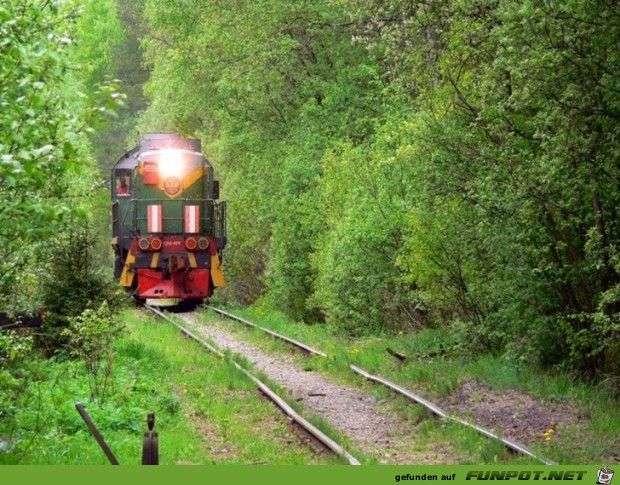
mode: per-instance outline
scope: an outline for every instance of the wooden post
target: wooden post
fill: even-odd
[[[159,465],[158,454],[158,434],[153,431],[155,420],[154,413],[148,413],[147,420],[148,431],[144,433],[142,460],[142,465]]]
[[[81,403],[76,403],[76,408],[79,413],[85,422],[88,428],[112,465],[119,465],[119,462],[117,460],[101,434],[90,418],[90,417]]]

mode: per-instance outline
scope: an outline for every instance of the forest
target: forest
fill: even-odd
[[[0,10],[0,310],[47,308],[57,347],[66,337],[66,321],[119,296],[111,277],[108,176],[113,162],[145,132],[170,132],[202,140],[204,152],[216,168],[228,206],[229,245],[224,260],[229,285],[218,301],[274,309],[307,324],[332,326],[346,336],[412,333],[429,328],[444,330],[456,352],[497,355],[517,365],[563,371],[592,382],[613,382],[617,390],[620,376],[620,7],[614,0],[391,0],[244,1],[240,0],[4,0]],[[10,335],[0,334],[3,361],[17,360],[22,347]],[[5,361],[0,368],[3,385],[11,382]]]

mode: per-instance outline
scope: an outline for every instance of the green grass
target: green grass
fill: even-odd
[[[259,345],[267,351],[294,353],[305,368],[324,372],[339,380],[372,390],[379,399],[388,399],[393,394],[379,386],[368,384],[349,370],[349,365],[354,364],[368,371],[385,377],[435,402],[450,394],[466,381],[476,380],[499,392],[509,389],[523,391],[544,402],[560,402],[578,409],[584,418],[576,431],[562,430],[562,440],[536,444],[531,447],[542,455],[565,464],[592,462],[618,462],[617,450],[620,440],[620,416],[618,402],[602,389],[580,382],[565,374],[550,374],[527,366],[515,367],[499,357],[488,355],[463,355],[451,350],[451,338],[447,332],[432,329],[392,336],[369,337],[356,339],[343,337],[334,329],[324,325],[310,325],[291,321],[282,315],[264,308],[230,308],[231,313],[244,317],[257,324],[301,341],[327,353],[328,359],[319,357],[305,358],[289,346],[258,331],[252,331],[239,324],[224,320],[206,309],[204,315],[205,320],[230,328],[243,338]],[[449,431],[426,424],[422,426],[429,443],[443,440],[460,443],[459,448],[472,451],[473,455],[463,462],[480,463],[537,463],[528,458],[508,454],[500,445],[458,425],[450,425]],[[395,407],[401,415],[415,424],[421,421],[424,411],[410,411],[419,407],[392,397]],[[386,347],[405,355],[409,358],[402,363],[386,352]]]
[[[11,452],[0,453],[0,463],[43,464],[106,464],[107,460],[75,410],[75,401],[83,403],[121,464],[140,464],[143,434],[146,429],[146,413],[155,412],[161,464],[261,463],[276,464],[307,464],[340,463],[333,456],[303,443],[298,434],[291,431],[289,421],[262,396],[251,382],[229,364],[209,354],[196,344],[185,338],[171,325],[157,322],[140,311],[130,310],[122,314],[127,326],[124,336],[116,342],[113,371],[108,398],[103,404],[91,401],[85,372],[81,363],[72,361],[38,361],[41,379],[33,381],[12,415],[11,426],[7,421],[0,424],[0,436],[15,440]]]

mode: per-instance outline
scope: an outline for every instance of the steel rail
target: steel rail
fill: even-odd
[[[367,379],[385,386],[415,402],[425,407],[438,416],[445,419],[451,420],[470,428],[489,438],[499,441],[512,451],[518,452],[535,459],[546,465],[558,465],[554,461],[538,455],[524,446],[509,439],[503,438],[496,433],[483,427],[460,418],[449,414],[439,407],[429,401],[402,387],[382,377],[373,375],[366,371],[354,365],[350,365],[351,370]],[[324,353],[295,340],[259,326],[242,318],[208,305],[208,308],[233,320],[236,320],[249,326],[263,330],[267,333],[313,354],[327,357],[327,354]]]
[[[301,416],[289,405],[264,383],[234,361],[228,360],[231,363],[240,371],[257,385],[259,389],[292,419],[303,428],[334,453],[343,458],[351,465],[361,465],[361,463],[340,445],[330,438]],[[223,360],[227,360],[224,353],[170,318],[166,314],[155,308],[148,305],[143,305],[148,309],[155,314],[176,326],[183,334],[197,342],[202,346]]]
[[[284,341],[302,349],[307,352],[314,355],[318,355],[324,357],[328,357],[325,353],[312,347],[291,338],[255,324],[243,318],[209,305],[206,306],[208,308],[219,314],[242,323],[246,325],[260,330],[276,338]]]
[[[557,465],[557,463],[538,455],[521,445],[511,440],[506,439],[487,429],[470,422],[449,414],[437,406],[423,398],[404,388],[388,380],[378,376],[373,375],[354,365],[349,365],[353,371],[369,380],[379,383],[386,386],[411,400],[424,406],[435,414],[442,418],[454,421],[471,428],[484,435],[492,439],[498,440],[510,449],[536,459],[547,465]]]

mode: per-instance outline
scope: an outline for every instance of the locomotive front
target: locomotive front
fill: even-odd
[[[212,295],[214,289],[226,286],[221,264],[222,251],[226,244],[226,203],[219,201],[219,183],[214,179],[213,168],[201,153],[200,141],[186,139],[170,134],[152,134],[144,137],[139,145],[118,160],[112,171],[112,217],[113,235],[112,244],[116,254],[115,275],[121,285],[130,291],[137,300],[156,299],[178,299],[197,303]]]

